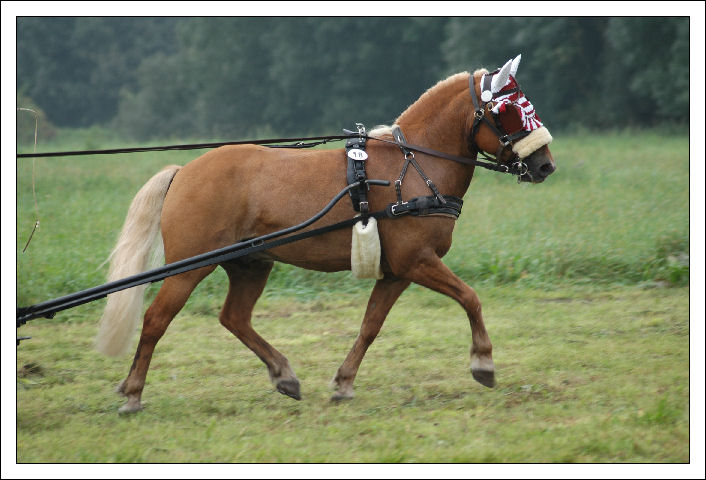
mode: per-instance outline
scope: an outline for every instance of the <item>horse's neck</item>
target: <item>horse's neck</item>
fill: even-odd
[[[439,83],[428,91],[402,114],[396,121],[409,143],[431,148],[446,153],[467,157],[471,155],[467,146],[468,122],[470,111],[470,96],[468,90],[469,74],[459,74]],[[474,168],[441,158],[418,155],[421,166],[443,194],[463,197],[472,178]]]

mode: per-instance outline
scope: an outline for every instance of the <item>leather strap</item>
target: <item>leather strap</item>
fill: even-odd
[[[349,190],[349,194],[355,211],[360,212],[365,218],[369,211],[369,204],[367,198],[367,191],[370,187],[365,183],[367,179],[366,166],[367,159],[355,158],[348,153],[352,150],[360,150],[365,151],[366,143],[365,127],[361,124],[357,124],[359,127],[359,136],[347,140],[345,148],[347,163],[347,170],[346,177],[348,186],[349,185],[357,182],[358,186]],[[367,223],[367,217],[363,221]]]
[[[475,159],[450,154],[436,150],[404,142],[402,143],[377,137],[368,136],[367,138],[385,143],[396,145],[401,148],[403,147],[414,152],[424,153],[433,156],[449,160],[466,165],[473,166],[479,166],[491,170],[506,173],[510,171],[509,166],[487,163],[479,161]]]
[[[398,142],[405,156],[405,163],[399,178],[395,183],[397,191],[398,204],[402,202],[401,193],[401,185],[407,170],[409,164],[412,164],[434,195],[442,204],[446,202],[433,182],[425,173],[414,157],[414,153],[403,145],[406,144],[406,140],[399,126],[393,126],[393,136]]]
[[[443,196],[443,201],[434,195],[429,196],[416,197],[406,202],[389,204],[386,210],[388,217],[395,218],[407,214],[415,216],[446,215],[457,219],[461,212],[463,200],[453,196]]]

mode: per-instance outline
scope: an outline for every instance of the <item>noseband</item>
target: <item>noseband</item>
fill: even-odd
[[[497,116],[492,110],[493,106],[492,99],[519,91],[519,86],[509,90],[504,90],[494,93],[491,98],[486,101],[477,97],[475,89],[474,75],[471,73],[469,82],[470,86],[470,93],[474,108],[474,119],[468,141],[471,152],[482,155],[486,160],[490,160],[500,164],[500,159],[505,150],[510,148],[513,170],[518,172],[518,178],[523,175],[530,175],[529,168],[512,149],[515,142],[527,136],[531,133],[523,129],[511,134],[506,133]],[[479,148],[475,140],[475,138],[483,121],[499,139],[499,145],[494,158]],[[482,76],[481,92],[491,92],[492,78],[498,71]],[[491,115],[493,122],[488,118],[487,113]]]

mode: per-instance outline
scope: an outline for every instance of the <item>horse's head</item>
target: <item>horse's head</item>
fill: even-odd
[[[517,175],[519,180],[534,183],[541,183],[557,168],[547,145],[552,141],[552,137],[542,123],[529,99],[525,96],[515,78],[521,57],[519,54],[514,60],[509,60],[502,68],[490,73],[484,70],[475,72],[470,78],[471,95],[474,110],[468,145],[473,152],[484,152],[495,155],[495,159]]]

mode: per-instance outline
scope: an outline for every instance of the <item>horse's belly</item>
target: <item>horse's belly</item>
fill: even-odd
[[[266,252],[265,256],[269,259],[307,269],[326,272],[350,270],[351,228],[345,228],[340,231],[326,234],[319,237],[315,237],[272,249]]]

